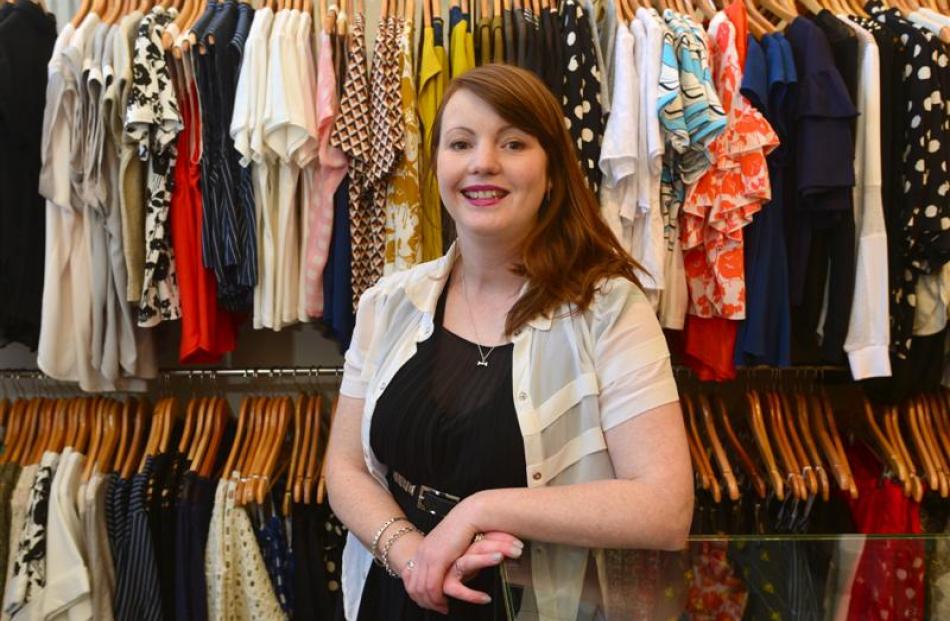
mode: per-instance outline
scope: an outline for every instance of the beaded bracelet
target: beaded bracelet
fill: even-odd
[[[378,554],[379,552],[378,545],[382,536],[389,527],[396,522],[401,521],[409,521],[405,516],[396,516],[389,519],[379,527],[374,536],[372,542],[371,551],[375,561],[381,565]]]
[[[396,541],[405,535],[411,532],[420,532],[415,527],[410,525],[402,528],[395,532],[387,541],[381,554],[382,563],[384,568],[391,577],[399,577],[399,575],[392,567],[389,561],[389,554]]]

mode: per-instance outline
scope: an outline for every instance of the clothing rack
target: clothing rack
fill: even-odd
[[[182,380],[199,383],[212,382],[222,379],[270,379],[342,377],[343,365],[321,365],[305,367],[255,367],[210,369],[206,368],[188,369],[167,369],[160,372],[157,377],[157,381]],[[811,381],[823,382],[827,379],[836,379],[850,376],[847,367],[826,365],[782,367],[760,366],[739,368],[738,381]],[[45,375],[37,369],[24,369],[0,369],[0,381],[34,380],[55,383],[59,381]],[[673,369],[677,381],[691,380],[695,379],[695,373],[687,365],[674,365]],[[67,385],[73,382],[60,382]]]

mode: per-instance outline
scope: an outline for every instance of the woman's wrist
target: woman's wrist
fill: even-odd
[[[489,507],[493,490],[484,490],[471,495],[462,500],[453,512],[457,513],[457,518],[466,526],[472,529],[474,533],[486,532],[492,530],[497,530],[497,528],[491,527],[487,522],[487,516],[490,514]]]
[[[425,535],[418,531],[408,533],[393,544],[388,556],[389,565],[397,575],[404,578],[407,562],[412,559],[423,540]]]

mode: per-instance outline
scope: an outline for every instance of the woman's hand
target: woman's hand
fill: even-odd
[[[514,537],[505,533],[491,533],[477,541],[473,541],[476,531],[461,520],[454,519],[451,512],[438,527],[429,533],[415,551],[412,567],[404,567],[402,575],[407,594],[421,607],[448,614],[448,604],[446,595],[471,603],[484,604],[491,600],[487,594],[474,591],[464,586],[463,581],[478,573],[482,569],[500,564],[504,557],[519,558],[524,545]]]
[[[462,556],[457,559],[450,570],[445,575],[442,590],[445,595],[467,602],[479,604],[487,604],[492,600],[488,594],[471,589],[463,584],[477,575],[481,570],[501,564],[505,558],[517,559],[522,555],[524,546],[521,541],[509,534],[500,532],[490,532],[473,542]]]

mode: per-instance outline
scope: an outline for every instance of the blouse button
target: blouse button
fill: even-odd
[[[386,388],[387,384],[387,382],[386,381],[382,381],[379,386],[379,391],[381,392]]]
[[[518,329],[516,329],[513,333],[514,336],[517,337],[521,335],[522,331],[520,328]]]
[[[536,480],[536,481],[541,479],[542,478],[542,474],[539,472],[535,472],[532,476],[533,479]]]
[[[519,400],[523,401],[527,400],[527,396],[528,396],[526,392],[522,391],[523,392],[520,392],[518,396]]]

